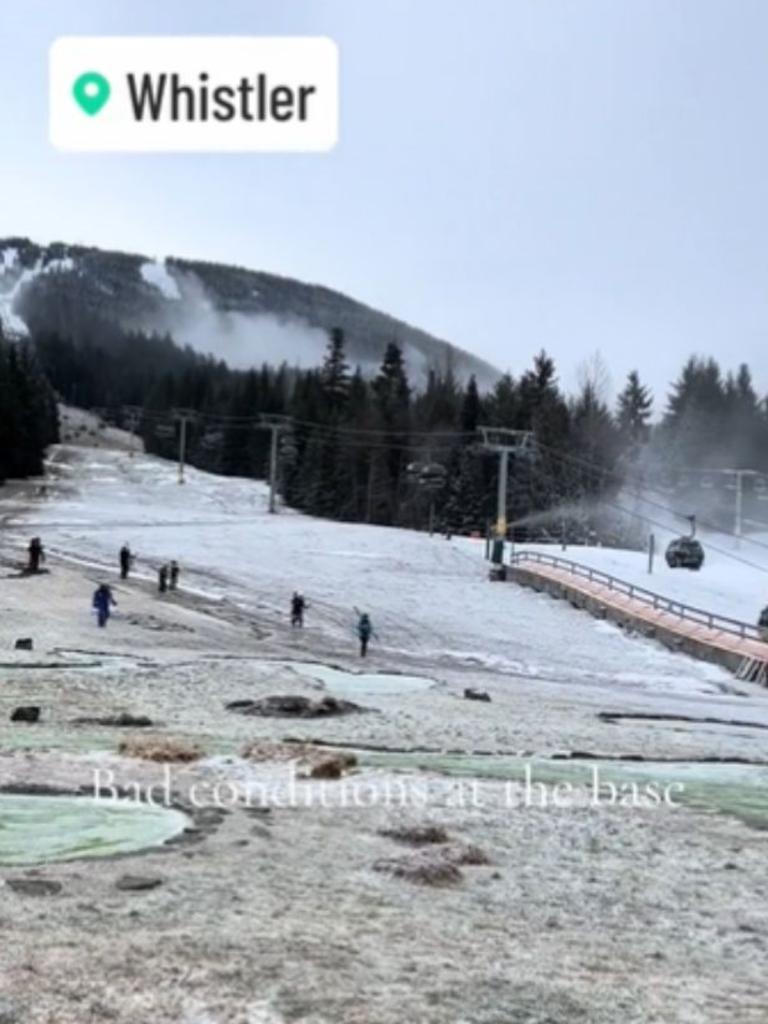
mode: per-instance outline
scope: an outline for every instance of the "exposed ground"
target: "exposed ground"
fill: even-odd
[[[174,796],[188,799],[196,782],[205,803],[213,803],[215,783],[226,812],[191,824],[186,843],[126,857],[0,868],[0,1020],[34,1024],[172,1024],[401,1024],[649,1024],[653,1022],[768,1022],[764,968],[768,942],[766,832],[765,768],[689,765],[698,758],[767,761],[768,694],[536,594],[487,582],[481,553],[472,543],[266,513],[263,487],[191,473],[183,489],[175,482],[174,467],[109,445],[99,450],[71,444],[55,450],[45,494],[34,483],[0,501],[6,524],[0,547],[0,785],[92,786],[95,770],[126,786],[165,782],[164,766],[116,753],[125,736],[168,737],[202,748],[202,759],[170,766]],[[700,802],[642,809],[608,805],[522,806],[521,769],[531,762],[541,781],[574,778],[571,763],[549,759],[573,751],[679,760],[681,765],[647,766],[655,778],[705,784]],[[285,693],[320,698],[326,691],[364,706],[365,714],[298,720],[241,716],[225,709],[226,702]],[[319,740],[358,752],[359,765],[340,780],[292,782],[284,739]],[[348,678],[289,663],[308,662],[359,671],[353,628],[355,604],[371,612],[376,632],[367,672],[409,675],[433,684]],[[89,611],[91,591],[102,578],[114,584],[119,607],[107,630],[98,630]],[[49,549],[48,575],[16,576],[24,542],[37,532]],[[450,841],[413,848],[381,831],[426,824],[443,826]],[[156,565],[174,556],[182,563],[182,591],[160,597],[153,588]],[[140,731],[73,722],[125,713],[149,716],[154,724]],[[287,599],[298,586],[310,601],[306,628],[292,631],[287,622]],[[134,579],[116,582],[116,550],[126,540],[139,554]],[[23,878],[60,883],[57,894],[37,895],[1,884]],[[10,711],[21,703],[41,706],[39,724],[10,724]],[[152,888],[117,888],[126,875],[162,883]],[[489,692],[490,704],[462,699],[467,686]],[[729,807],[755,804],[751,827]],[[233,805],[250,783],[258,806]],[[672,721],[599,715],[670,714]],[[471,846],[489,863],[460,863]],[[12,650],[19,637],[33,637],[32,652]],[[385,753],[423,749],[454,754]],[[239,755],[259,740],[251,760]]]

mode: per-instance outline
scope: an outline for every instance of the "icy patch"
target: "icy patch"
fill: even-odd
[[[172,300],[181,300],[181,294],[177,282],[168,270],[165,262],[146,262],[140,269],[141,276],[145,282],[159,290],[165,298]]]
[[[434,680],[423,677],[394,674],[374,673],[357,673],[343,670],[322,664],[309,662],[283,662],[278,664],[319,682],[333,694],[350,699],[360,695],[390,695],[417,692],[429,689],[435,685]]]
[[[182,812],[162,807],[136,804],[99,802],[91,798],[0,794],[0,865],[32,865],[129,853],[160,845],[181,832],[188,822]]]

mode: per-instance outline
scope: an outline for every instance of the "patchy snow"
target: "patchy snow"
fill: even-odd
[[[39,265],[34,268],[26,268],[16,273],[16,259],[10,264],[5,266],[6,273],[0,277],[0,325],[4,333],[11,337],[26,337],[29,333],[27,326],[23,320],[14,310],[15,303],[23,287],[37,275],[39,269]]]
[[[620,693],[651,704],[672,704],[689,699],[719,701],[732,679],[723,669],[670,652],[652,641],[640,640],[549,598],[511,585],[489,584],[482,542],[461,538],[451,541],[412,531],[327,521],[289,513],[268,515],[268,489],[262,482],[218,477],[188,468],[185,485],[179,486],[175,464],[145,455],[100,449],[97,456],[87,448],[62,445],[51,453],[51,470],[65,481],[61,494],[30,512],[24,530],[44,534],[50,547],[69,560],[114,571],[117,549],[127,540],[137,555],[137,573],[151,580],[159,564],[175,557],[181,564],[185,584],[201,594],[225,596],[246,613],[272,624],[284,624],[291,592],[299,588],[309,600],[307,619],[313,644],[321,633],[324,652],[356,657],[355,608],[370,612],[376,634],[370,654],[377,671],[393,670],[433,678],[435,666],[474,666],[507,678],[539,679],[549,691],[577,693],[589,703],[606,702]],[[565,553],[626,576],[643,557],[630,552],[580,549]],[[704,606],[723,612],[716,599],[728,582],[727,569],[710,576],[712,587],[699,596]],[[692,587],[706,582],[708,575],[677,572],[670,577],[671,585]],[[741,588],[756,595],[759,582],[741,579]]]
[[[6,335],[13,338],[26,337],[29,333],[27,325],[15,310],[16,302],[25,286],[40,274],[69,273],[76,271],[75,261],[69,256],[49,261],[44,267],[39,259],[34,267],[20,268],[17,249],[13,248],[0,251],[0,326]]]
[[[655,1021],[756,1021],[765,1008],[765,832],[747,829],[745,810],[767,821],[764,767],[614,764],[618,754],[683,760],[716,756],[765,760],[768,692],[735,682],[727,673],[618,630],[562,603],[515,586],[488,582],[482,542],[270,513],[264,484],[190,471],[180,487],[174,464],[114,447],[89,448],[93,420],[70,412],[69,427],[81,440],[52,449],[44,499],[37,481],[0,490],[0,648],[5,651],[0,702],[0,782],[92,787],[96,768],[126,785],[162,785],[162,766],[117,755],[121,730],[101,728],[91,717],[127,711],[152,717],[158,730],[202,747],[203,760],[173,767],[174,793],[242,783],[290,792],[284,759],[261,760],[252,750],[292,735],[357,749],[359,771],[326,784],[327,803],[275,802],[269,815],[234,807],[184,847],[120,859],[43,866],[38,874],[63,886],[41,917],[30,914],[30,898],[3,885],[2,997],[29,1009],[30,1023],[82,1024],[85,1006],[124,1024],[303,1020],[343,1024],[506,1020],[639,1024]],[[581,809],[504,803],[521,795],[520,766],[533,761],[543,782],[583,777],[590,763],[552,759],[553,752],[600,751],[612,760],[605,776],[686,780],[700,804],[635,811],[603,804]],[[449,888],[425,888],[374,870],[382,860],[416,856],[382,833],[398,825],[446,827],[453,845],[473,844],[491,863],[462,868],[461,883]],[[280,693],[316,695],[320,677],[331,690],[342,672],[366,668],[365,713],[321,720],[279,721],[232,714],[225,703]],[[107,629],[96,627],[88,605],[99,580],[112,581],[119,604]],[[34,533],[44,538],[50,573],[27,578],[12,571]],[[675,713],[726,720],[697,723],[601,720],[598,711]],[[365,663],[358,658],[353,607],[370,611],[377,634]],[[174,556],[181,561],[181,591],[159,595],[153,581],[158,564]],[[115,888],[121,874],[155,876],[162,884],[139,897]],[[10,723],[9,709],[32,700],[43,708],[42,722],[24,728]],[[294,588],[309,600],[305,628],[291,630],[287,613]],[[117,548],[127,540],[137,555],[136,574],[117,581]],[[386,679],[398,673],[436,682],[393,690]],[[638,555],[593,550],[594,560],[624,559],[627,572]],[[430,795],[426,802],[397,803],[399,788]],[[469,686],[489,691],[491,704],[463,700]],[[34,651],[12,649],[20,636],[34,636]],[[369,799],[391,787],[395,804]],[[29,999],[29,964],[35,967],[34,1001]],[[347,785],[361,800],[341,803]]]
[[[145,282],[159,290],[165,298],[172,300],[178,300],[182,297],[177,282],[169,270],[165,262],[155,261],[143,264],[140,270],[141,276]]]

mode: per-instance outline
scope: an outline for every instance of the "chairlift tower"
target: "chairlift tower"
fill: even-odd
[[[276,513],[276,499],[278,452],[278,444],[281,431],[285,430],[291,423],[291,418],[285,415],[271,414],[261,414],[259,418],[259,426],[270,430],[271,434],[270,455],[270,477],[269,512],[272,514]]]
[[[197,414],[194,410],[178,408],[173,410],[173,417],[180,423],[179,434],[179,452],[178,475],[178,484],[185,484],[185,470],[187,439],[187,427],[189,422],[197,419]]]
[[[530,431],[488,426],[477,426],[482,436],[482,448],[499,454],[499,466],[497,500],[497,514],[495,528],[495,540],[492,559],[495,564],[502,564],[504,543],[507,533],[507,507],[509,454],[531,456],[535,447],[535,434]]]

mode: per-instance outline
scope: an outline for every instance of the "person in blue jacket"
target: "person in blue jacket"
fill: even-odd
[[[101,584],[94,593],[92,604],[97,613],[98,623],[99,627],[105,627],[110,616],[110,610],[112,606],[116,606],[117,603],[112,594],[111,589],[107,584]]]

